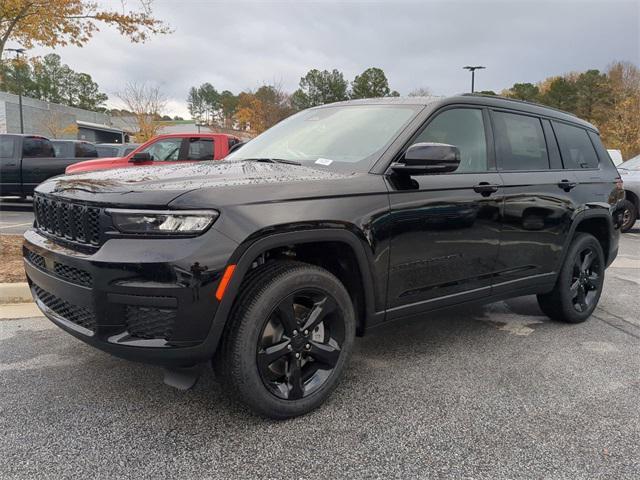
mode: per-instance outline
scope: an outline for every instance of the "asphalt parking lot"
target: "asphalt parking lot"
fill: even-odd
[[[324,406],[307,416],[281,423],[257,418],[226,398],[210,372],[191,391],[183,392],[164,386],[161,369],[119,360],[82,344],[42,318],[0,321],[0,478],[151,478],[461,478],[636,478],[640,477],[640,317],[637,312],[640,289],[640,222],[632,233],[623,235],[619,260],[608,270],[604,296],[591,321],[577,326],[552,322],[542,315],[532,297],[443,312],[418,321],[394,325],[356,341],[356,352],[342,384]]]
[[[22,234],[33,224],[34,218],[31,201],[26,201],[13,198],[2,198],[0,201],[0,234]]]

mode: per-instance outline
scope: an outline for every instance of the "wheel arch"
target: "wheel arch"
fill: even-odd
[[[625,199],[629,200],[636,208],[636,212],[637,210],[640,214],[640,199],[636,193],[630,190],[625,190]]]
[[[362,295],[360,304],[356,298],[354,304],[356,309],[358,333],[363,333],[369,320],[376,314],[375,301],[375,287],[371,254],[367,251],[366,240],[357,236],[354,232],[341,228],[322,228],[269,234],[246,240],[231,257],[228,263],[236,265],[234,272],[216,312],[212,334],[216,345],[246,276],[261,256],[268,252],[292,246],[329,245],[338,245],[346,247],[344,253],[351,254],[357,267],[361,288],[357,292],[359,285],[344,284],[353,300],[358,294]],[[344,278],[336,275],[344,283]],[[305,261],[304,257],[300,260]]]
[[[612,248],[615,241],[615,229],[611,215],[608,209],[589,209],[581,212],[574,218],[571,227],[564,244],[562,257],[560,262],[557,267],[556,271],[559,271],[565,259],[570,244],[577,233],[582,232],[591,234],[597,239],[602,247],[607,266],[610,265],[614,258],[617,250]]]

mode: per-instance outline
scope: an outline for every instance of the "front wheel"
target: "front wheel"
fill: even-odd
[[[538,303],[542,311],[552,319],[572,323],[579,323],[588,319],[597,305],[601,294],[604,281],[605,267],[605,259],[601,245],[595,237],[587,233],[577,233],[570,245],[564,263],[561,269],[554,289],[549,293],[538,295]]]
[[[339,280],[327,270],[308,264],[287,261],[270,264],[253,273],[243,286],[215,362],[216,371],[227,388],[258,414],[277,419],[289,418],[307,413],[325,401],[337,384],[351,352],[355,335],[355,314],[349,294]]]

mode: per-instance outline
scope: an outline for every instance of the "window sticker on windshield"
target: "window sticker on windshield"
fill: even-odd
[[[333,160],[329,159],[322,158],[318,158],[314,163],[326,166],[327,166],[333,163]]]

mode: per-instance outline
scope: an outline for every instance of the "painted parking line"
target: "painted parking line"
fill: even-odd
[[[28,222],[26,223],[14,224],[10,225],[6,225],[0,226],[0,229],[12,228],[16,227],[27,226],[32,225],[32,222]]]

